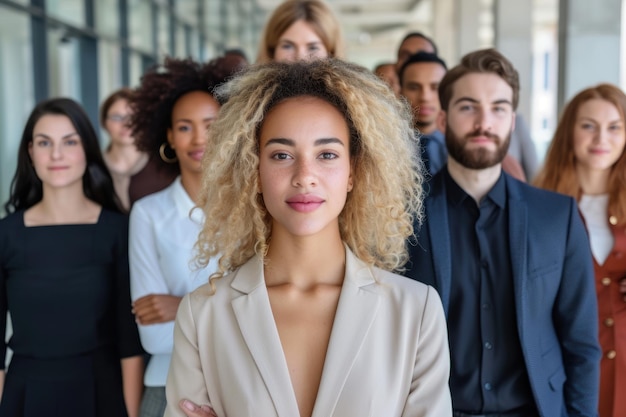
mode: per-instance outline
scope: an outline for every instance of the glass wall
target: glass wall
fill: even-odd
[[[0,4],[0,149],[0,205],[4,205],[8,198],[10,183],[16,167],[16,161],[17,151],[23,127],[27,117],[34,104],[32,61],[32,47],[29,17],[25,14],[17,12],[6,6]],[[4,208],[0,208],[1,216]]]

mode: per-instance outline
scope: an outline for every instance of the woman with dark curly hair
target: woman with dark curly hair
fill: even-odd
[[[81,416],[88,417],[134,417],[138,415],[142,387],[143,355],[134,319],[128,308],[130,299],[129,286],[127,232],[127,217],[120,212],[111,177],[102,158],[96,134],[86,114],[77,102],[66,98],[56,98],[42,102],[35,107],[26,124],[19,147],[17,169],[12,183],[10,199],[5,207],[9,215],[0,221],[0,333],[3,337],[0,346],[0,394],[0,415],[4,417],[48,416],[53,417]],[[13,354],[5,379],[4,366],[7,346],[4,342],[7,312],[11,315],[13,334],[8,344]]]
[[[193,254],[193,248],[203,220],[201,210],[192,211],[196,203],[202,177],[201,163],[209,138],[206,131],[218,114],[220,103],[212,94],[214,88],[224,82],[231,75],[233,68],[228,59],[220,58],[204,64],[189,60],[167,59],[163,66],[146,74],[129,102],[133,111],[131,122],[138,145],[147,152],[160,154],[179,174],[171,185],[160,191],[141,199],[134,204],[130,216],[129,249],[133,309],[138,323],[141,340],[146,351],[152,355],[145,374],[144,383],[146,387],[141,409],[141,417],[162,417],[165,409],[165,384],[172,349],[174,319],[181,297],[206,281],[206,277],[216,269],[216,263],[208,262],[205,268],[197,270],[190,264]]]

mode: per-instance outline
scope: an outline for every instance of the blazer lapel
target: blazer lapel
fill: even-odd
[[[369,268],[364,264],[346,247],[346,270],[327,351],[320,385],[313,412],[313,417],[327,417],[333,414],[335,407],[342,392],[343,387],[355,361],[356,355],[364,341],[377,312],[379,301],[379,296],[376,291],[376,287],[371,285],[376,283]]]
[[[448,214],[445,187],[445,179],[444,174],[441,173],[433,178],[431,193],[426,200],[426,224],[428,228],[431,245],[430,249],[432,253],[433,265],[435,276],[436,287],[439,291],[446,316],[447,317],[448,311],[451,281],[451,262],[450,255],[451,251],[450,240],[450,234],[448,222]]]
[[[241,267],[230,286],[245,294],[232,300],[232,307],[244,339],[275,406],[277,416],[287,417],[298,416],[299,412],[288,369],[269,301],[267,290],[264,281],[262,260],[257,256]]]
[[[510,256],[515,297],[518,332],[523,349],[525,340],[524,333],[525,316],[527,303],[526,278],[528,274],[528,266],[527,268],[528,256],[527,248],[528,240],[528,220],[527,207],[526,203],[520,194],[520,190],[517,183],[506,176],[507,182],[509,222],[509,238]]]

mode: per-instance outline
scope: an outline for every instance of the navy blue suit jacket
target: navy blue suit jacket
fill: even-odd
[[[575,200],[570,197],[532,187],[516,180],[504,173],[508,195],[510,254],[513,276],[516,313],[516,324],[523,354],[537,408],[542,417],[597,416],[600,351],[598,340],[597,308],[592,261],[587,234],[580,218]],[[418,241],[409,246],[411,261],[407,266],[407,276],[435,287],[439,291],[447,317],[450,296],[451,266],[450,247],[455,243],[450,241],[445,180],[442,170],[425,185],[428,195],[425,201],[426,223],[417,231]],[[450,346],[451,350],[464,348],[461,346]]]

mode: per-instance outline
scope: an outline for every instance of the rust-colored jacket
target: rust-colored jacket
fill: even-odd
[[[626,226],[615,226],[610,224],[615,240],[614,247],[602,266],[594,260],[595,281],[598,299],[599,317],[599,338],[603,354],[601,362],[601,374],[599,412],[600,417],[626,417],[626,302],[619,290],[620,281],[626,278]],[[609,219],[616,223],[615,217]]]

